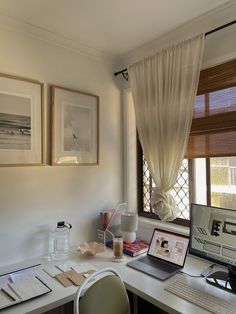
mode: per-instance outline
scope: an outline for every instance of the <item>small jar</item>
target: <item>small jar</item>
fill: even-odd
[[[113,258],[116,259],[122,259],[123,257],[123,237],[121,236],[115,236],[113,239]]]

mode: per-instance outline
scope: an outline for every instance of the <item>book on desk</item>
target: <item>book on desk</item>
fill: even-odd
[[[27,270],[23,272],[10,273],[5,275],[0,276],[0,310],[32,299],[43,295],[48,293],[53,290],[40,278],[35,270]]]
[[[140,239],[136,239],[133,243],[128,243],[124,242],[123,245],[123,253],[132,257],[134,257],[142,254],[147,252],[149,247],[149,243]],[[106,246],[112,248],[113,248],[113,241],[111,240],[106,242]]]

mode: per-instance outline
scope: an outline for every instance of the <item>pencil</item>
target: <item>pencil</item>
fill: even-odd
[[[10,283],[8,283],[8,286],[14,293],[19,299],[23,299],[22,298],[16,290],[12,287]]]

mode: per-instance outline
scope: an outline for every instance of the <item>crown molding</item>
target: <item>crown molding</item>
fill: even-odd
[[[26,22],[22,20],[12,17],[4,15],[0,13],[0,27],[9,30],[33,37],[34,38],[48,43],[71,51],[90,58],[94,59],[98,61],[105,62],[111,64],[113,63],[113,57],[103,52],[92,47],[90,47],[72,39],[66,37],[59,34]]]
[[[175,29],[153,40],[122,55],[118,58],[116,58],[116,62],[115,71],[118,71],[122,69],[127,67],[127,65],[137,62],[146,57],[154,54],[159,51],[179,42],[192,37],[200,33],[205,33],[221,25],[229,22],[235,20],[236,12],[236,0],[231,0],[214,9],[205,13],[194,19],[186,23],[181,25]]]
[[[220,24],[228,22],[235,19],[236,13],[236,0],[230,0],[224,4],[200,16],[153,40],[131,51],[120,56],[108,54],[104,52],[88,46],[82,43],[54,32],[36,26],[19,19],[5,15],[0,13],[0,27],[16,32],[33,37],[34,38],[73,52],[109,65],[114,69],[120,69],[147,56],[155,53],[159,50],[167,47],[171,44],[174,44],[180,41],[193,36],[198,33],[206,32],[220,25]]]

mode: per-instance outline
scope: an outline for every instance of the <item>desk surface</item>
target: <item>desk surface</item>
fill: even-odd
[[[175,278],[173,277],[163,282],[126,266],[126,263],[133,258],[127,257],[125,262],[119,263],[115,263],[111,261],[112,249],[106,249],[105,252],[97,254],[95,257],[91,256],[83,256],[78,253],[73,253],[67,261],[78,263],[88,262],[99,268],[108,267],[112,267],[118,270],[121,275],[128,290],[141,297],[147,301],[170,313],[203,314],[209,312],[174,295],[164,290],[164,288]],[[1,311],[2,314],[42,313],[57,307],[73,300],[77,287],[74,286],[65,288],[55,279],[46,274],[42,269],[42,267],[39,267],[38,272],[52,289],[53,291],[48,294]],[[206,283],[204,278],[195,278],[187,276],[188,282],[194,286],[200,288],[204,291],[223,299],[234,303],[236,308],[236,295],[212,286]],[[188,256],[186,260],[184,271],[193,274],[198,274],[209,265],[209,263],[191,256]]]

